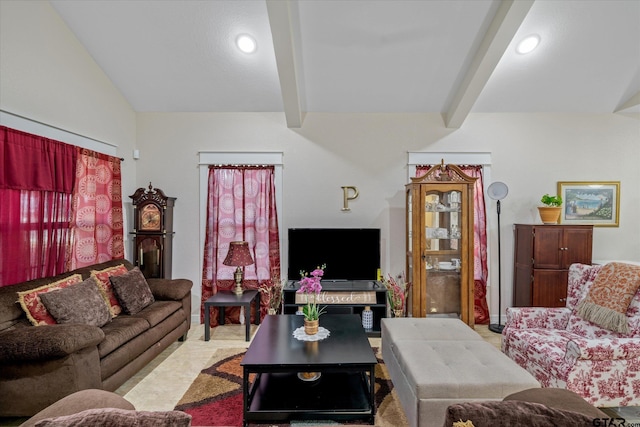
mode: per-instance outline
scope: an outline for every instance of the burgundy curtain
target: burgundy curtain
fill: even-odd
[[[486,212],[485,208],[484,189],[482,173],[482,166],[476,165],[458,165],[464,173],[471,177],[477,178],[474,189],[474,316],[476,324],[488,324],[490,320],[489,315],[489,311],[486,299],[486,290],[488,274],[487,257]],[[416,177],[424,175],[429,170],[432,165],[420,165],[416,167]]]
[[[71,217],[71,203],[75,180],[76,147],[46,138],[0,126],[0,162],[2,170],[0,174],[0,287],[28,280],[65,272],[66,250],[69,244],[71,236],[69,224]]]
[[[121,159],[86,149],[79,149],[79,153],[76,166],[76,177],[77,183],[73,194],[72,233],[72,244],[70,248],[68,271],[114,259],[124,258],[123,226],[122,193],[121,188]]]
[[[212,166],[209,170],[207,202],[207,213],[203,268],[201,312],[201,321],[204,321],[203,302],[220,289],[230,290],[234,285],[234,267],[223,264],[231,241],[243,240],[248,242],[254,264],[244,267],[244,287],[254,289],[261,287],[269,287],[280,280],[280,252],[275,193],[274,166]],[[239,307],[225,310],[226,320],[239,323]],[[213,309],[211,317],[211,326],[217,326],[217,309]],[[262,298],[261,314],[266,313],[268,301]]]

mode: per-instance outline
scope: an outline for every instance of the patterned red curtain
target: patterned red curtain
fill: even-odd
[[[75,180],[76,147],[61,142],[0,126],[0,162],[1,166],[0,179],[0,287],[24,281],[61,273],[65,271],[66,252],[71,236],[69,225],[71,217],[71,203]]]
[[[457,165],[466,174],[471,177],[477,178],[474,189],[474,316],[476,324],[489,324],[490,320],[489,315],[489,311],[486,299],[486,289],[488,276],[487,253],[486,216],[483,179],[482,174],[482,166],[476,165]],[[416,177],[424,175],[433,165],[420,165],[416,167]]]
[[[234,267],[223,264],[231,241],[247,241],[255,264],[244,267],[244,287],[252,289],[271,286],[280,279],[280,258],[279,237],[276,207],[274,172],[274,166],[211,166],[209,170],[205,245],[204,250],[201,310],[201,321],[204,322],[203,302],[220,289],[229,290],[234,286]],[[227,308],[225,312],[225,321],[239,323],[240,308]],[[217,326],[218,321],[217,309],[212,309],[210,326]],[[262,298],[261,315],[267,311],[267,302]]]
[[[79,149],[79,153],[76,166],[76,178],[77,182],[73,195],[72,245],[70,245],[69,264],[68,269],[71,270],[111,260],[124,258],[123,225],[122,193],[121,186],[121,159],[86,149]]]

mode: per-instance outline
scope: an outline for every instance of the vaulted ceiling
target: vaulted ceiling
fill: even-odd
[[[585,113],[640,112],[640,0],[513,0],[340,0],[98,0],[86,1],[50,0],[53,7],[99,65],[137,112],[284,112],[289,127],[301,127],[306,112],[442,113],[447,127],[460,127],[470,112],[558,112]],[[516,44],[531,33],[541,37],[539,48],[524,56],[516,52]],[[241,53],[234,44],[238,34],[251,34],[257,41],[257,51],[251,54]]]

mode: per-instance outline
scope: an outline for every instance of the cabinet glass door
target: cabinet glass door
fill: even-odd
[[[462,198],[462,192],[454,190],[448,191],[441,191],[430,189],[424,193],[425,204],[424,209],[425,241],[423,258],[425,262],[427,284],[426,289],[426,316],[445,316],[459,317],[461,313],[461,277],[460,273],[461,261],[461,212],[460,205]]]
[[[139,238],[138,243],[137,263],[145,278],[158,278],[162,277],[161,272],[162,251],[161,250],[162,245],[158,237],[154,236],[153,237]]]

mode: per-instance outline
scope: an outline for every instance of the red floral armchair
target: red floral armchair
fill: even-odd
[[[573,264],[569,271],[567,307],[559,308],[521,307],[507,308],[507,317],[502,339],[503,352],[532,374],[545,387],[566,388],[579,394],[593,405],[601,407],[620,406],[640,406],[640,290],[634,294],[626,313],[629,332],[624,334],[605,329],[578,316],[576,309],[579,302],[585,298],[601,266]]]

